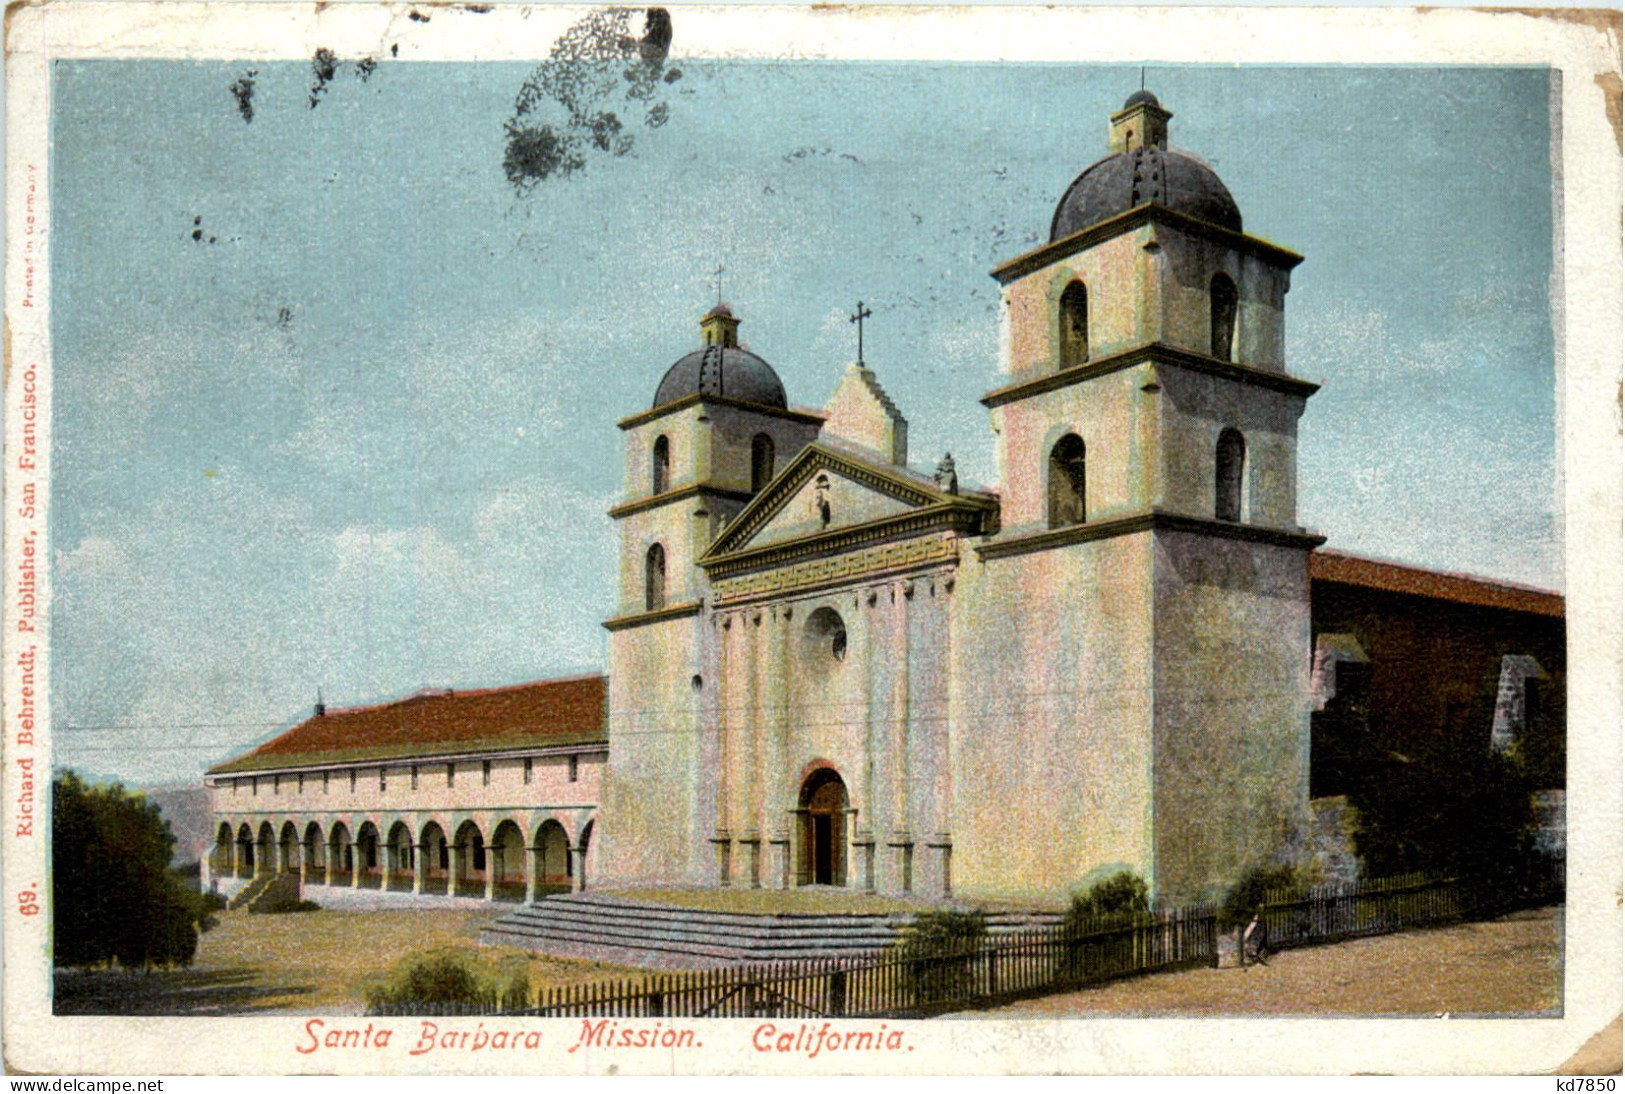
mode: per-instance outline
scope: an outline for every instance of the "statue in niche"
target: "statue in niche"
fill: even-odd
[[[815,505],[818,511],[822,527],[827,528],[831,522],[832,516],[831,506],[828,494],[829,490],[829,479],[827,475],[820,473],[815,481]]]
[[[945,453],[936,466],[935,481],[939,489],[956,496],[959,490],[957,475],[953,458],[950,453]]]

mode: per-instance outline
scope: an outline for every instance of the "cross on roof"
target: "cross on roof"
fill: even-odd
[[[723,276],[725,268],[720,262],[713,272],[716,278],[717,288],[717,303],[720,307],[723,302]]]
[[[855,314],[849,316],[849,322],[856,323],[858,330],[858,351],[857,362],[860,366],[864,364],[863,345],[863,320],[873,315],[871,310],[865,308],[864,304],[860,299]]]

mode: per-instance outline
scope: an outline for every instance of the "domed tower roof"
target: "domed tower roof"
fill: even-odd
[[[1070,186],[1058,205],[1052,220],[1051,241],[1056,241],[1141,205],[1153,203],[1239,233],[1242,229],[1242,215],[1232,196],[1212,168],[1196,156],[1167,148],[1167,120],[1172,117],[1150,91],[1136,91],[1111,119],[1111,154],[1088,167]]]
[[[653,406],[659,407],[695,394],[715,395],[779,409],[788,408],[783,384],[772,367],[763,358],[738,346],[737,331],[739,323],[726,304],[717,304],[700,322],[703,339],[702,347],[683,356],[668,369],[658,387]]]

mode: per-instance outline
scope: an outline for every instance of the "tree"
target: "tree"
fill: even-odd
[[[189,886],[170,865],[176,841],[158,807],[119,784],[87,785],[69,770],[55,778],[52,789],[53,957],[58,968],[117,963],[128,968],[189,964],[195,955],[199,934],[215,925],[212,912],[219,905]]]

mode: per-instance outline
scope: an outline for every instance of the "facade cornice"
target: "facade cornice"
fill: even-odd
[[[592,811],[600,808],[599,803],[541,804],[527,802],[516,804],[466,805],[453,807],[422,805],[387,805],[372,807],[348,807],[340,806],[315,808],[300,806],[277,808],[238,808],[228,804],[212,812],[214,816],[222,818],[240,818],[254,816],[330,816],[336,818],[354,817],[393,816],[404,814],[421,814],[428,815],[451,814],[459,816],[480,814],[553,812],[569,810]]]
[[[1308,531],[1280,529],[1179,514],[1159,509],[1111,519],[1016,535],[976,546],[977,555],[984,560],[1010,557],[1038,551],[1150,531],[1183,532],[1311,550],[1324,543],[1326,537]]]
[[[710,393],[695,393],[619,420],[618,425],[621,430],[629,430],[658,419],[666,415],[700,404],[727,406],[805,424],[822,425],[826,419],[825,415],[804,411],[770,406]]]
[[[1157,203],[1146,203],[1092,225],[1078,232],[1020,255],[996,267],[990,274],[1004,285],[1077,252],[1116,236],[1151,223],[1157,223],[1220,242],[1235,250],[1250,254],[1278,267],[1290,270],[1303,261],[1302,255],[1259,238],[1216,225],[1174,210]]]
[[[713,497],[747,502],[754,496],[751,492],[700,484],[691,484],[655,495],[615,505],[608,510],[608,515],[617,520],[634,514],[693,497]]]
[[[767,600],[792,599],[815,595],[836,588],[896,579],[929,572],[941,572],[952,588],[952,572],[959,562],[958,539],[950,534],[880,544],[838,554],[824,555],[716,580],[713,586],[712,610],[715,614]]]
[[[612,632],[696,615],[700,612],[702,605],[701,601],[695,600],[681,603],[653,611],[631,613],[610,618],[602,623],[603,628]]]
[[[298,757],[276,758],[282,761],[267,766],[215,768],[205,773],[203,780],[206,786],[216,785],[225,780],[261,776],[313,774],[385,767],[392,770],[408,768],[414,764],[437,765],[462,762],[607,753],[607,736],[573,743],[531,747],[500,747],[487,750],[465,750],[454,752],[397,752],[327,761],[308,760],[301,762]]]
[[[1178,348],[1159,342],[1149,342],[1074,366],[1044,374],[990,391],[981,398],[982,405],[993,408],[1117,372],[1145,363],[1171,366],[1306,398],[1319,390],[1319,385],[1287,374],[1269,371]]]
[[[985,534],[992,508],[988,505],[958,501],[940,503],[902,513],[805,537],[752,549],[706,556],[699,563],[713,582],[751,570],[785,565],[817,556],[835,555],[889,540],[917,537],[931,532],[947,531],[966,536]]]

